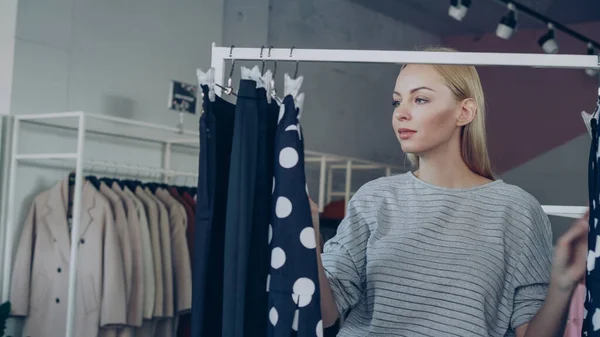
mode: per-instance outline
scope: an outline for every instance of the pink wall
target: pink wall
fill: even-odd
[[[539,69],[516,67],[478,67],[486,95],[488,108],[487,121],[490,154],[496,172],[501,173],[516,167],[548,151],[573,139],[586,131],[580,115],[581,110],[590,111],[595,105],[598,83],[598,79],[590,77],[582,70],[558,69]],[[546,30],[519,30],[510,40],[503,40],[492,34],[481,36],[460,36],[443,39],[442,44],[466,52],[498,52],[543,53],[536,41]],[[586,45],[557,31],[557,38],[561,54],[587,54]],[[600,22],[570,26],[575,30],[600,42]]]

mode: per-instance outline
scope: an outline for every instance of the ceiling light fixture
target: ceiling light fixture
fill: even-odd
[[[516,29],[517,25],[517,13],[513,3],[508,3],[509,12],[504,16],[502,18],[496,29],[496,35],[500,38],[508,40],[514,33]]]
[[[458,21],[462,21],[462,19],[466,16],[468,9],[469,8],[471,4],[471,0],[451,0],[451,4],[450,5],[448,14],[453,18]]]
[[[548,32],[539,38],[538,43],[540,46],[544,51],[545,52],[549,54],[554,54],[558,52],[559,48],[558,49],[558,44],[555,38],[555,33],[553,24],[549,23],[547,25],[549,30],[548,31]]]

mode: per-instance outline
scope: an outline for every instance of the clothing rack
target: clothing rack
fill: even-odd
[[[84,169],[84,164],[109,167],[119,169],[144,171],[150,174],[162,174],[164,183],[175,176],[197,177],[197,172],[184,172],[171,169],[171,147],[175,144],[191,147],[197,149],[199,136],[197,132],[163,126],[134,120],[77,111],[78,112],[68,112],[14,116],[10,158],[8,195],[5,207],[7,213],[6,220],[3,226],[4,254],[2,281],[2,301],[8,300],[9,296],[13,246],[16,231],[18,227],[15,219],[16,215],[15,198],[16,186],[17,164],[23,162],[34,162],[46,160],[75,160],[75,177],[83,177]],[[84,159],[86,138],[88,134],[98,134],[162,144],[164,152],[163,168],[144,167],[116,162],[99,161]],[[77,148],[75,152],[57,153],[43,153],[25,154],[19,152],[19,136],[22,124],[26,122],[36,124],[74,130],[77,134],[76,139]],[[69,280],[67,307],[66,337],[74,337],[75,297],[78,253],[77,249],[80,230],[83,179],[75,179],[73,211],[73,225],[71,231],[71,240]]]
[[[323,212],[325,205],[332,201],[333,196],[343,196],[346,202],[348,201],[353,194],[351,180],[352,182],[352,174],[354,170],[371,170],[382,171],[387,176],[392,175],[392,172],[406,172],[405,168],[394,165],[366,160],[343,156],[323,153],[321,152],[305,150],[305,164],[319,163],[319,185],[318,198],[317,202],[319,207],[319,211]],[[341,170],[345,171],[345,186],[343,191],[332,191],[334,170],[337,171]]]
[[[600,56],[594,55],[547,54],[535,53],[496,53],[460,52],[404,51],[324,49],[307,49],[262,47],[258,48],[219,47],[213,42],[212,47],[211,66],[215,71],[215,94],[222,95],[221,87],[225,85],[225,64],[227,60],[260,61],[298,62],[357,63],[388,64],[434,64],[457,65],[490,66],[509,66],[545,68],[591,69],[600,70]],[[572,218],[582,217],[588,207],[569,206],[543,205],[544,211],[549,215],[553,215]],[[346,163],[346,186],[343,194],[347,203],[352,193],[350,183],[353,161],[349,160]],[[321,169],[319,196],[319,209],[323,209],[322,199],[325,193],[322,189],[325,169]],[[332,196],[342,195],[341,193],[331,191],[331,184],[328,184],[327,200],[330,201]],[[330,183],[332,173],[327,174]],[[234,71],[232,67],[230,74]],[[389,169],[386,174],[390,174]]]

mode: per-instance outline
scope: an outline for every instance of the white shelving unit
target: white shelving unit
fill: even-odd
[[[132,171],[150,178],[162,178],[166,183],[170,178],[179,176],[197,178],[198,173],[179,171],[171,169],[171,149],[174,144],[198,148],[199,133],[139,121],[77,111],[79,112],[67,112],[14,116],[11,141],[10,162],[7,197],[5,201],[6,219],[3,225],[3,248],[2,301],[8,300],[10,288],[10,278],[12,267],[12,254],[19,226],[16,220],[17,210],[15,199],[18,165],[22,163],[55,160],[67,167],[75,167],[76,180],[74,189],[73,220],[71,235],[69,286],[67,305],[67,337],[73,337],[73,324],[75,305],[75,296],[78,255],[77,251],[80,229],[82,193],[84,166],[102,167]],[[85,158],[85,148],[86,140],[90,133],[162,144],[164,151],[163,167],[149,167],[115,161],[98,161]],[[55,153],[19,153],[21,127],[24,123],[29,123],[76,131],[76,151]]]

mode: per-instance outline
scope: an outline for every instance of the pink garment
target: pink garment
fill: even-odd
[[[584,304],[586,292],[585,284],[579,284],[573,294],[571,301],[565,332],[564,337],[581,337],[582,328],[584,317]]]

